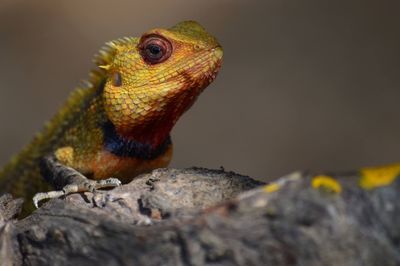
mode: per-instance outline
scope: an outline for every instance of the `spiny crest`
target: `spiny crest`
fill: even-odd
[[[81,113],[82,108],[85,108],[88,103],[96,94],[102,85],[107,74],[106,68],[98,68],[90,71],[88,80],[83,80],[75,90],[71,94],[67,101],[61,109],[45,127],[44,135],[53,136],[58,136],[60,132],[53,132],[56,131],[62,131],[68,126],[69,122],[75,119],[75,116]],[[122,46],[132,42],[133,38],[127,37],[108,42],[106,44],[95,57],[95,62],[97,66],[106,65],[110,63],[115,54]],[[59,125],[64,124],[63,127]]]
[[[135,38],[131,37],[124,37],[122,38],[107,42],[99,51],[97,55],[95,55],[94,62],[94,63],[102,69],[107,70],[107,67],[111,62],[114,56],[122,47],[127,45],[128,44],[133,42]]]
[[[78,86],[78,88],[72,94],[70,98],[74,102],[78,99],[83,97],[84,91],[82,94],[82,90],[89,90],[92,88],[99,88],[99,87],[103,81],[107,74],[108,66],[111,62],[115,54],[122,46],[127,44],[131,42],[135,38],[127,37],[122,38],[108,42],[102,47],[94,57],[94,63],[99,67],[90,71],[88,80],[82,80]]]

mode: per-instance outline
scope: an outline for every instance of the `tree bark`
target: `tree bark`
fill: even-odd
[[[365,191],[357,185],[355,174],[339,174],[335,176],[340,184],[340,190],[333,191],[312,186],[313,174],[297,172],[279,179],[271,185],[267,186],[248,177],[222,171],[192,168],[187,170],[162,169],[137,177],[130,183],[109,191],[94,193],[74,194],[62,199],[51,200],[25,219],[16,220],[22,200],[5,195],[0,198],[0,252],[2,265],[400,265],[400,184],[398,180],[387,186]]]

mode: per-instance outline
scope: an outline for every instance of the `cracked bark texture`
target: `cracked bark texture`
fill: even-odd
[[[24,220],[15,219],[20,209],[21,200],[5,195],[0,198],[0,252],[2,265],[400,265],[400,212],[399,179],[388,186],[367,190],[358,188],[355,174],[335,175],[342,185],[341,193],[311,188],[312,174],[296,173],[278,179],[272,187],[247,177],[218,170],[193,168],[183,170],[171,169],[161,169],[138,177],[128,184],[109,191],[71,195],[63,199],[51,200]]]

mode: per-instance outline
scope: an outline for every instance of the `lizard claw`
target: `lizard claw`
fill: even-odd
[[[38,193],[34,195],[33,199],[33,203],[36,208],[38,208],[38,204],[40,200],[41,201],[44,197],[43,194],[45,193]]]
[[[110,178],[96,181],[96,186],[95,184],[96,189],[100,188],[111,187],[117,187],[122,185],[121,181],[119,179],[110,177],[112,178]]]
[[[45,199],[57,198],[61,196],[65,195],[65,191],[63,190],[59,191],[54,191],[38,193],[33,197],[33,203],[36,208],[39,208],[39,202]]]
[[[93,181],[95,180],[85,180],[81,183],[77,184],[71,184],[67,185],[61,190],[57,191],[53,191],[38,193],[33,197],[33,203],[37,209],[40,201],[47,199],[58,198],[58,197],[78,192],[94,192],[98,189],[102,188],[115,187],[121,186],[121,181],[116,178],[108,178],[108,179]]]

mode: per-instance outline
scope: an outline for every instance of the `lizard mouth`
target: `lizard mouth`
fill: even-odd
[[[216,57],[220,60],[222,60],[223,54],[223,50],[221,46],[219,45],[216,46],[211,49],[211,50]]]

